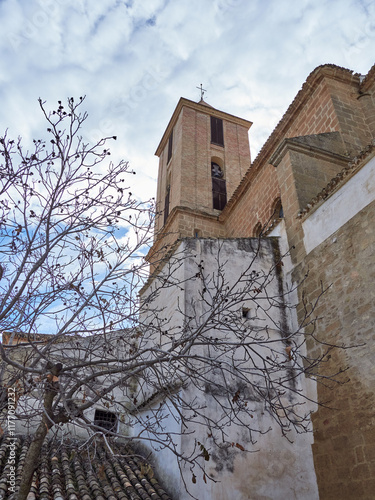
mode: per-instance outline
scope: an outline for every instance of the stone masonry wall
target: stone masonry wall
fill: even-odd
[[[324,368],[325,373],[338,371],[350,367],[339,379],[345,384],[318,384],[318,399],[323,404],[313,416],[314,436],[313,452],[321,500],[369,500],[374,498],[375,482],[375,435],[374,416],[375,398],[374,335],[373,320],[375,313],[375,293],[374,289],[375,275],[374,259],[375,249],[375,201],[364,209],[308,255],[305,261],[296,268],[294,275],[296,281],[302,279],[307,269],[309,273],[303,288],[308,301],[314,301],[321,292],[322,288],[330,286],[318,303],[315,313],[320,318],[317,323],[317,335],[324,343],[345,344],[349,349],[333,351]],[[314,358],[323,353],[324,346],[310,342],[309,349]],[[304,315],[301,308],[299,314]]]
[[[337,131],[339,130],[339,121],[331,99],[329,88],[326,81],[322,81],[315,89],[311,97],[297,116],[287,132],[285,137],[292,137]]]
[[[374,137],[375,129],[375,84],[374,80],[375,72],[375,64],[369,72],[362,84],[360,96],[359,94],[358,98],[359,102],[362,107],[363,112],[366,118],[366,122],[369,129],[372,133],[372,137]]]
[[[161,154],[159,162],[158,178],[157,197],[156,199],[158,214],[156,218],[155,229],[155,236],[160,231],[164,224],[164,218],[165,198],[167,191],[167,185],[170,184],[170,210],[175,206],[179,205],[181,200],[181,155],[182,145],[181,141],[182,133],[182,121],[180,116],[173,129],[172,156],[169,163],[167,162],[168,156],[168,142]]]
[[[345,83],[334,81],[329,81],[329,87],[332,98],[333,105],[340,124],[342,136],[348,148],[348,153],[351,155],[355,154],[371,142],[371,131],[368,126],[363,110],[358,98],[360,97],[358,85],[348,87]]]

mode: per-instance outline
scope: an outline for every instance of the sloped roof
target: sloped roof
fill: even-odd
[[[205,102],[203,98],[201,98],[201,100],[197,103],[203,105],[210,108],[214,109],[213,106],[212,106],[206,102]]]
[[[48,499],[53,500],[128,500],[172,500],[170,496],[165,492],[154,477],[151,466],[127,449],[120,449],[118,444],[114,445],[114,456],[103,443],[91,448],[92,452],[79,449],[80,443],[76,441],[60,442],[55,440],[46,442],[43,447],[38,467],[34,475],[32,487],[28,496],[28,500]],[[16,459],[16,491],[19,484],[26,453],[31,441],[31,437],[7,437],[0,438],[0,499],[11,499],[13,494],[8,488],[10,465],[10,444],[14,444]]]

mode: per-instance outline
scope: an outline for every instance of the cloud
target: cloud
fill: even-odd
[[[69,96],[87,95],[86,103],[89,117],[84,133],[87,140],[104,135],[118,135],[119,141],[113,153],[115,159],[124,156],[137,171],[136,191],[140,197],[155,192],[157,162],[153,154],[179,98],[183,96],[195,100],[199,100],[199,92],[195,87],[201,83],[207,89],[206,100],[215,107],[253,121],[250,137],[253,158],[311,71],[318,65],[329,62],[366,73],[373,63],[375,43],[375,6],[371,1],[335,0],[272,0],[268,2],[239,0],[158,0],[152,1],[84,0],[5,0],[0,3],[2,26],[0,37],[0,97],[2,104],[0,131],[9,126],[14,134],[21,133],[27,141],[37,135],[44,125],[38,110],[37,100],[39,96],[51,103]]]

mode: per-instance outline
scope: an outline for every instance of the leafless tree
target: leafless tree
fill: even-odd
[[[42,397],[44,404],[40,426],[35,435],[32,449],[40,447],[48,429],[56,423],[71,420],[70,412],[55,414],[53,407],[57,399],[55,376],[59,377],[67,368],[51,363],[50,355],[59,341],[100,333],[104,336],[116,330],[134,325],[137,312],[137,287],[145,266],[142,260],[142,248],[149,243],[153,212],[152,203],[139,203],[128,189],[129,175],[133,173],[126,162],[102,166],[110,154],[107,143],[117,137],[107,137],[92,145],[86,144],[80,135],[80,128],[88,115],[79,111],[83,98],[76,103],[72,97],[65,108],[60,101],[56,110],[48,112],[40,99],[39,104],[46,121],[49,140],[34,140],[31,151],[25,151],[20,139],[14,141],[5,136],[0,139],[2,162],[0,169],[0,243],[1,247],[0,316],[1,332],[8,337],[8,345],[14,345],[22,338],[30,343],[26,361],[16,362],[15,348],[2,349],[2,380],[12,366],[22,394],[28,394],[38,377],[42,379],[49,374],[53,378],[45,381]],[[49,342],[36,343],[45,333],[54,335]],[[24,491],[28,489],[30,481],[25,468]]]
[[[261,239],[248,240],[250,260],[235,276],[228,277],[228,267],[222,242],[217,241],[210,268],[198,260],[194,245],[188,240],[175,247],[168,259],[160,257],[160,269],[139,297],[139,292],[148,275],[144,255],[152,235],[154,208],[152,202],[140,203],[129,192],[127,176],[133,173],[126,162],[103,166],[109,155],[107,142],[117,137],[105,138],[92,146],[85,143],[79,133],[87,114],[79,112],[83,99],[76,102],[71,98],[65,107],[60,101],[55,111],[47,112],[43,101],[38,102],[47,123],[49,140],[35,140],[31,152],[23,149],[20,139],[12,141],[6,135],[0,141],[3,162],[0,168],[0,327],[5,341],[1,346],[2,407],[6,409],[8,388],[16,389],[16,418],[36,425],[26,460],[17,498],[24,499],[29,491],[39,452],[48,433],[61,432],[72,424],[87,430],[90,442],[97,436],[119,436],[130,441],[148,440],[157,448],[168,448],[176,457],[181,467],[190,467],[193,481],[197,472],[210,457],[215,447],[227,443],[229,426],[245,429],[249,435],[246,442],[232,442],[239,453],[255,443],[257,434],[265,432],[253,419],[254,407],[261,404],[286,437],[292,428],[302,433],[309,429],[309,410],[301,381],[303,376],[316,374],[316,369],[326,358],[330,345],[315,359],[308,358],[304,349],[306,324],[313,325],[312,310],[307,309],[304,321],[298,324],[288,319],[294,306],[288,296],[294,292],[281,287],[282,259],[274,259],[267,269],[259,269],[258,260],[263,244]],[[175,433],[170,430],[171,419],[178,423],[182,432],[192,433],[196,426],[206,427],[212,448],[196,439],[186,452],[176,445]],[[99,422],[87,416],[92,408],[109,409],[108,416],[116,415],[121,425]],[[172,315],[168,309],[166,297],[172,294],[179,299]],[[215,418],[208,410],[208,400],[217,408]]]

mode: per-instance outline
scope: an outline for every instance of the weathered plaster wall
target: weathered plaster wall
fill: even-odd
[[[190,452],[198,441],[204,445],[211,457],[208,463],[202,459],[203,470],[215,479],[216,483],[204,478],[204,472],[195,470],[196,483],[192,483],[192,471],[187,467],[183,468],[184,478],[191,492],[201,500],[253,500],[317,499],[318,495],[311,448],[312,434],[297,434],[293,430],[289,436],[291,443],[282,436],[280,430],[266,409],[263,401],[248,391],[248,397],[252,415],[251,424],[267,434],[252,433],[255,444],[251,444],[249,432],[242,426],[225,426],[226,438],[219,447],[210,436],[207,428],[191,422],[181,437],[180,445],[185,454]],[[266,274],[275,264],[275,242],[271,238],[266,240],[250,239],[217,240],[211,239],[190,239],[182,241],[178,250],[180,256],[184,256],[184,277],[189,278],[184,285],[184,296],[178,291],[179,305],[190,319],[192,328],[199,326],[210,313],[210,305],[200,300],[203,284],[197,272],[202,264],[206,276],[217,276],[219,269],[223,270],[229,286],[236,286],[237,280],[247,268]],[[170,452],[161,449],[155,455],[158,474],[166,475],[165,468],[170,473],[165,486],[180,500],[189,499]],[[188,400],[196,398],[206,407],[204,414],[215,420],[221,417],[220,406],[217,401],[222,395],[210,391],[209,386],[200,393],[191,385],[181,391],[182,396]],[[279,341],[281,335],[274,326],[279,325],[285,328],[284,308],[275,308],[265,314],[259,311],[251,322],[254,327],[270,326],[269,333],[272,339]],[[165,306],[164,311],[171,315],[171,328],[181,322],[181,316],[176,310],[176,300],[171,287],[167,293],[158,295],[156,307]],[[254,302],[250,299],[229,306],[230,313],[241,315],[243,306],[254,307]],[[280,296],[280,283],[276,274],[266,289],[270,296]],[[171,414],[167,422],[167,428],[174,429],[176,424]],[[213,335],[220,339],[223,332],[207,330],[207,336]],[[305,380],[298,380],[299,388],[306,392]],[[284,343],[280,342],[280,352],[285,353]],[[249,451],[241,451],[235,443]],[[235,379],[227,383],[237,384]],[[198,353],[208,355],[205,351]],[[212,376],[217,377],[213,370]]]
[[[183,498],[181,495],[184,488],[181,483],[181,479],[179,467],[176,457],[172,450],[157,443],[154,435],[145,431],[144,425],[142,425],[135,418],[129,430],[131,435],[137,441],[132,443],[133,448],[148,459],[155,471],[159,482],[173,499],[179,500]],[[162,425],[165,431],[173,435],[173,442],[177,450],[181,451],[181,435],[182,431],[178,413],[172,405],[164,404],[162,400],[158,399],[138,412],[138,416],[147,421],[147,415],[152,415],[153,410],[160,412],[160,405],[163,405],[163,418]],[[160,426],[161,435],[159,439],[163,440],[162,429]]]

